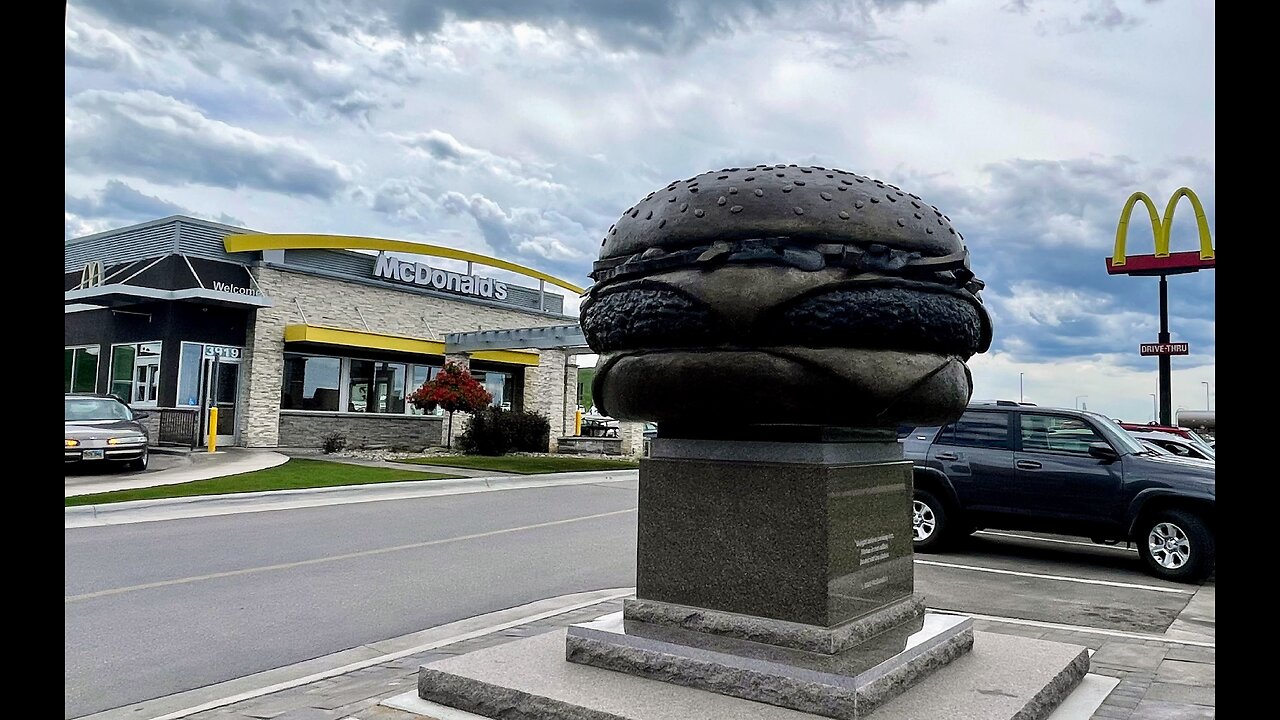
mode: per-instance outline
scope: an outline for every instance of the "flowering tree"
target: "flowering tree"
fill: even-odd
[[[439,407],[449,413],[447,446],[451,448],[452,428],[452,419],[454,411],[475,412],[488,406],[492,401],[492,396],[462,365],[448,361],[434,379],[428,381],[408,396],[408,400],[417,408],[430,412]]]

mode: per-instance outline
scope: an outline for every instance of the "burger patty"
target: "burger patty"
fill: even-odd
[[[893,287],[869,287],[834,291],[808,297],[770,313],[769,327],[760,327],[762,332],[784,338],[786,342],[811,347],[839,346],[932,352],[970,356],[982,348],[982,318],[973,304],[951,294],[923,292]]]
[[[804,297],[764,313],[749,336],[732,338],[734,344],[796,345],[810,347],[840,347],[918,351],[967,357],[985,349],[983,319],[975,305],[956,295],[884,286],[846,288]],[[606,294],[585,305],[582,312],[582,328],[591,347],[598,352],[645,349],[711,347],[730,343],[724,325],[707,305],[674,290],[651,287],[626,290]]]
[[[591,348],[598,352],[657,347],[690,347],[721,344],[724,340],[713,314],[708,307],[678,292],[659,288],[645,288],[611,293],[600,297],[584,307],[581,316],[581,326]]]

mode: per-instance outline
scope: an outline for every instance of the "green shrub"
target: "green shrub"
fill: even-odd
[[[459,438],[460,447],[468,454],[497,456],[512,452],[547,452],[549,447],[550,423],[547,417],[537,412],[518,412],[492,407],[474,413],[470,419],[466,430]]]
[[[322,438],[322,449],[325,454],[329,454],[343,450],[346,444],[346,439],[344,435],[339,433],[331,433]]]

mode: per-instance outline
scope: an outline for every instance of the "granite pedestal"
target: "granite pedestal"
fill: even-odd
[[[571,661],[837,718],[864,717],[874,708],[973,647],[971,620],[925,613],[922,600],[914,596],[911,522],[912,472],[893,436],[879,430],[833,439],[779,441],[658,438],[640,472],[636,595],[618,616],[568,628],[566,656]]]

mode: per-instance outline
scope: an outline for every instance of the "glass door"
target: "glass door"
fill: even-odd
[[[224,441],[234,444],[235,438],[237,403],[239,389],[239,375],[240,363],[236,363],[220,361],[216,365],[216,379],[213,399],[219,411],[217,432],[220,443]]]
[[[216,432],[218,445],[232,445],[238,440],[236,436],[240,374],[240,359],[228,359],[225,354],[215,354],[206,352],[201,369],[201,445],[207,446],[209,430],[208,424],[210,408],[217,407],[218,415]]]

